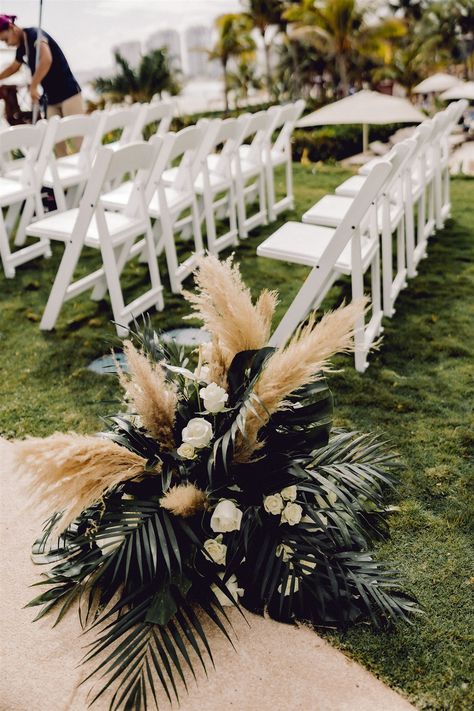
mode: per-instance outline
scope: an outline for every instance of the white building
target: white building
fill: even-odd
[[[156,31],[148,37],[145,43],[145,52],[149,52],[156,49],[166,48],[169,57],[172,62],[174,61],[180,68],[184,70],[183,55],[181,44],[181,37],[177,30],[169,29]]]
[[[126,60],[131,67],[135,67],[139,64],[142,53],[142,49],[140,41],[130,41],[115,45],[112,49],[113,56],[118,53]]]

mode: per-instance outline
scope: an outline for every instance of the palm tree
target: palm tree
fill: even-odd
[[[273,94],[273,83],[270,56],[270,50],[275,34],[269,42],[268,33],[269,27],[276,26],[281,29],[287,24],[283,18],[284,3],[283,0],[243,0],[246,14],[250,17],[254,28],[257,29],[261,36],[264,50],[265,59],[266,86],[269,97]]]
[[[228,72],[228,86],[234,91],[235,101],[235,107],[238,108],[239,99],[245,102],[248,98],[250,88],[261,89],[261,81],[257,74],[256,70],[255,57],[254,53],[243,53],[240,57],[235,70]]]
[[[230,88],[228,70],[229,61],[245,54],[254,52],[256,46],[254,40],[251,36],[252,24],[248,15],[241,13],[227,13],[216,18],[215,25],[218,31],[218,38],[214,47],[208,54],[210,59],[217,59],[221,64],[223,72],[225,111],[229,112],[229,94]]]
[[[372,23],[367,22],[368,9],[354,0],[301,0],[301,3],[291,5],[285,13],[286,19],[296,24],[295,36],[304,38],[327,56],[334,60],[342,94],[347,95],[349,88],[349,75],[351,67],[362,53],[365,57],[379,57],[382,50],[381,45],[391,36],[401,33],[401,22],[393,18]]]
[[[134,68],[117,52],[115,58],[119,71],[114,77],[97,77],[92,84],[98,93],[107,95],[114,102],[120,102],[128,98],[133,101],[148,102],[156,95],[161,96],[164,91],[174,95],[179,94],[180,88],[177,76],[179,70],[171,69],[166,49],[162,48],[152,51],[142,56],[138,67]]]

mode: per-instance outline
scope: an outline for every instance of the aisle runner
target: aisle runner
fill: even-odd
[[[250,624],[250,629],[235,610],[230,613],[238,638],[235,652],[219,633],[210,630],[210,639],[218,670],[209,669],[209,680],[198,674],[198,683],[189,680],[189,697],[182,691],[180,711],[220,711],[224,708],[242,711],[367,711],[377,708],[386,711],[408,711],[414,707],[358,665],[352,662],[309,629],[291,627],[246,613]],[[0,442],[1,544],[1,595],[2,605],[0,622],[1,650],[0,711],[87,711],[86,688],[75,689],[85,671],[77,667],[81,654],[78,644],[80,628],[75,610],[53,630],[50,618],[31,624],[38,609],[21,609],[35,595],[28,585],[37,580],[41,567],[30,564],[29,547],[40,529],[41,518],[26,514],[20,487],[8,465],[8,446]],[[108,705],[105,699],[92,707],[96,711],[107,711]],[[165,710],[169,707],[165,698],[160,706]]]

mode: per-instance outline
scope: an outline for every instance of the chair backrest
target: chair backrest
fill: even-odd
[[[192,190],[194,182],[202,167],[202,163],[206,159],[214,140],[214,136],[218,131],[220,123],[220,119],[216,119],[211,121],[205,119],[198,122],[195,126],[191,126],[182,130],[176,134],[176,139],[173,145],[170,157],[170,161],[179,160],[178,168],[175,174],[172,187],[178,190],[188,189]]]
[[[117,140],[112,142],[113,147],[122,146],[131,141],[132,134],[135,126],[140,108],[139,103],[132,106],[119,109],[105,110],[99,114],[100,118],[98,125],[94,142],[97,146],[101,145],[103,138],[116,131],[121,131],[121,135]]]
[[[168,132],[175,109],[175,104],[171,101],[156,101],[141,105],[133,131],[131,140],[143,140],[143,131],[151,124],[157,123],[156,135],[163,136]]]
[[[250,145],[250,149],[246,155],[246,159],[257,163],[262,160],[263,151],[269,148],[268,127],[272,120],[272,116],[266,111],[261,111],[252,114],[244,124],[242,141],[245,141],[253,136]]]
[[[273,119],[269,125],[269,139],[272,143],[272,150],[282,153],[288,151],[290,144],[290,140],[296,124],[300,117],[304,109],[305,104],[305,100],[299,100],[293,103],[278,107],[272,107],[268,110]],[[278,130],[279,132],[276,139],[272,141],[272,135]]]
[[[235,118],[230,118],[222,121],[219,127],[212,150],[216,149],[218,146],[222,146],[218,159],[212,168],[213,172],[220,174],[227,174],[230,167],[230,162],[232,158],[237,152],[238,148],[242,141],[243,132],[241,122]]]
[[[99,148],[94,159],[90,176],[80,203],[77,225],[79,223],[88,225],[93,214],[100,206],[100,196],[107,188],[109,184],[125,176],[132,176],[132,185],[127,204],[122,212],[129,215],[135,215],[139,210],[146,212],[145,189],[150,173],[153,168],[159,146],[143,142],[134,142],[115,149],[105,146]]]
[[[29,125],[21,125],[10,127],[0,131],[0,156],[2,172],[6,172],[21,169],[20,176],[20,181],[24,184],[31,184],[35,177],[35,167],[41,148],[44,138],[47,126],[45,121],[40,121],[35,126]]]

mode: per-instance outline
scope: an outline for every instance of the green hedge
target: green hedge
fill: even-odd
[[[340,160],[362,151],[362,125],[349,125],[327,126],[316,129],[296,129],[292,137],[293,153],[293,160],[300,161],[303,155],[312,162],[334,160]],[[369,141],[386,141],[397,130],[407,124],[389,124],[381,126],[370,126]]]

